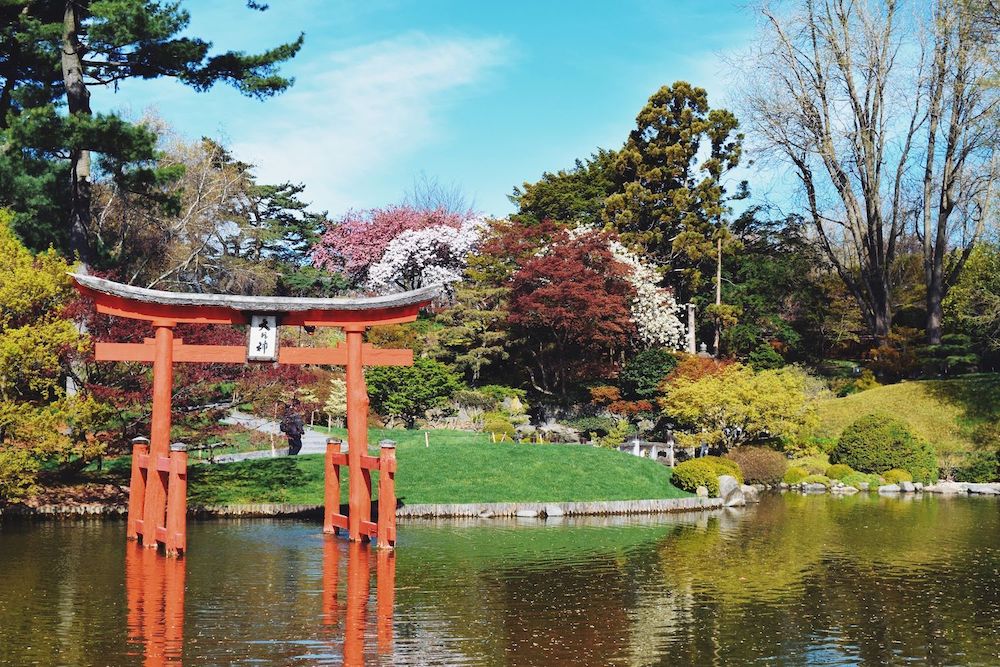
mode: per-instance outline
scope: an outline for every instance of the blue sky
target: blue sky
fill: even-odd
[[[264,182],[305,182],[307,200],[336,216],[350,208],[368,208],[399,202],[420,175],[459,187],[481,212],[500,216],[513,210],[507,198],[513,186],[567,166],[599,147],[620,147],[647,97],[660,86],[684,79],[707,88],[712,105],[726,105],[726,68],[720,56],[744,49],[752,38],[754,19],[739,1],[640,0],[609,2],[487,2],[274,0],[266,13],[247,11],[240,0],[185,2],[192,16],[191,33],[213,41],[217,49],[259,50],[306,32],[305,47],[282,71],[296,78],[296,85],[281,96],[259,103],[223,86],[198,94],[172,81],[127,82],[116,95],[95,90],[93,102],[100,109],[116,108],[137,116],[151,107],[183,136],[193,140],[203,135],[223,139],[240,159],[254,163]]]

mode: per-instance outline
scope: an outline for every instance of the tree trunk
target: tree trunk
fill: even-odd
[[[716,279],[716,285],[715,304],[717,307],[714,337],[714,350],[716,357],[720,357],[721,327],[722,325],[720,307],[722,302],[721,296],[722,264],[722,240],[721,236],[717,240],[717,256]]]
[[[942,304],[943,298],[943,289],[940,278],[940,272],[936,272],[938,275],[938,280],[932,280],[927,287],[926,308],[927,308],[926,331],[927,342],[932,345],[940,344],[942,334],[943,312]]]
[[[91,152],[82,146],[70,146],[71,209],[68,222],[70,234],[70,250],[83,264],[85,272],[90,256],[87,234],[90,222],[91,195]],[[78,12],[78,3],[73,0],[67,0],[65,4],[62,40],[61,62],[68,107],[70,114],[91,115],[90,94],[84,82],[82,57],[84,48],[79,39],[80,22]]]

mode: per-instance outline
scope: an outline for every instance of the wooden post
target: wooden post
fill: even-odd
[[[396,469],[396,443],[391,440],[381,440],[380,445],[379,472],[378,520],[377,529],[377,547],[381,549],[388,549],[393,548],[396,537],[396,522],[395,518],[396,504],[395,485],[394,480]]]
[[[166,533],[165,548],[167,556],[181,556],[186,550],[186,496],[188,455],[186,449],[186,445],[182,443],[175,443],[171,445],[170,458],[168,493],[166,517]]]
[[[341,453],[342,439],[332,437],[327,439],[326,445],[325,462],[324,524],[323,532],[337,534],[340,530],[333,524],[333,517],[339,513],[340,505],[340,490],[341,484],[340,465],[334,463],[334,455]]]
[[[366,616],[370,590],[369,548],[357,541],[353,541],[348,545],[349,555],[347,569],[347,599],[345,616],[344,665],[363,665],[364,639]]]
[[[379,654],[387,655],[392,653],[393,643],[393,616],[395,593],[395,553],[387,550],[382,550],[377,553],[376,574],[376,626],[377,648]]]
[[[146,487],[149,446],[149,439],[144,437],[137,437],[132,440],[132,460],[127,519],[127,540],[137,540],[139,536],[138,527],[142,525]]]
[[[362,469],[362,456],[367,454],[367,420],[369,403],[364,380],[362,361],[362,335],[364,330],[364,326],[345,328],[347,340],[347,354],[346,377],[349,476],[349,540],[359,541],[368,537],[362,535],[362,522],[370,522],[371,508],[371,491],[370,474]]]
[[[169,455],[169,445],[171,421],[172,377],[173,353],[173,321],[158,320],[153,323],[155,327],[155,348],[153,366],[153,397],[151,427],[151,441],[145,500],[143,511],[143,545],[149,548],[157,547],[156,530],[164,521],[167,490],[167,473],[159,470],[158,460]]]

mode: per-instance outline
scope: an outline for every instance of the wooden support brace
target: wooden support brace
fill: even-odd
[[[396,540],[396,524],[395,515],[396,507],[395,484],[394,480],[396,467],[396,442],[389,440],[380,441],[378,519],[377,530],[377,546],[381,549],[393,548]]]
[[[133,440],[131,475],[130,480],[127,522],[127,540],[137,540],[139,536],[137,525],[142,523],[143,507],[145,499],[147,471],[146,466],[148,459],[149,439],[140,437]]]
[[[186,446],[182,443],[176,443],[171,446],[170,456],[167,460],[169,477],[166,522],[165,548],[167,556],[181,556],[186,550],[186,499],[188,455],[186,451]]]
[[[326,446],[324,474],[325,479],[324,496],[324,533],[338,533],[340,528],[347,528],[347,518],[340,514],[340,497],[341,479],[340,466],[347,464],[347,456],[341,452],[342,442],[339,438],[328,438]],[[344,525],[338,525],[337,518],[342,518]]]

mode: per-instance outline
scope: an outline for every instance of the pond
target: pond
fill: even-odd
[[[884,497],[860,495],[852,497],[773,495],[746,509],[651,517],[500,521],[402,522],[396,552],[383,553],[320,534],[317,523],[257,520],[194,521],[189,525],[189,557],[174,562],[125,543],[122,522],[10,522],[0,524],[0,665],[266,664],[497,665],[767,665],[1000,664],[1000,502],[989,498]]]

